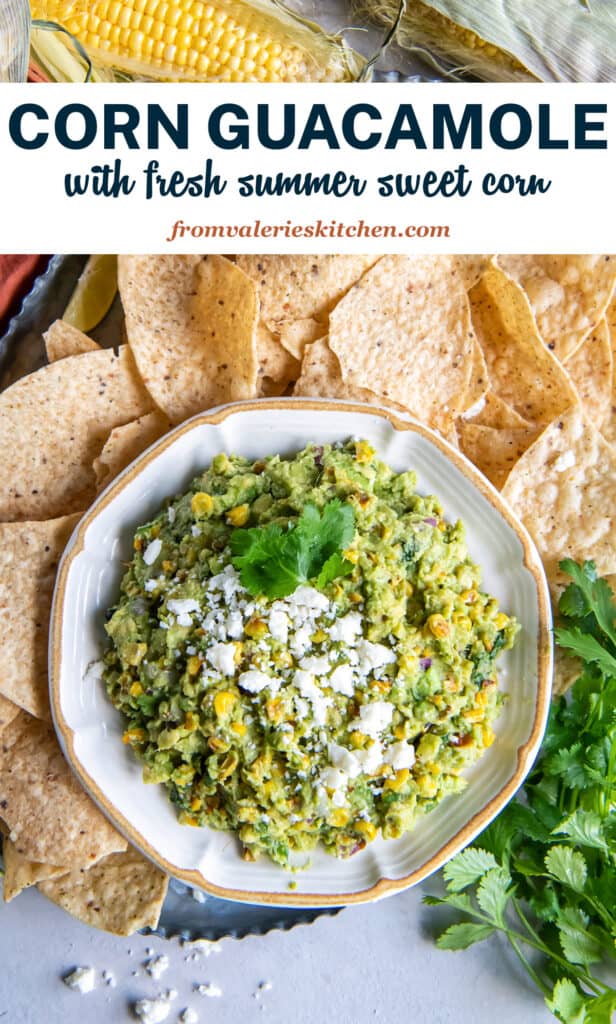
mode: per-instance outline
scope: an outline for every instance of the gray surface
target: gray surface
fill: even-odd
[[[323,918],[289,932],[241,940],[224,940],[219,954],[186,962],[190,949],[177,942],[139,936],[121,940],[92,931],[71,919],[33,890],[25,893],[0,909],[0,1023],[21,1024],[119,1024],[131,1020],[130,1002],[172,987],[179,991],[167,1021],[175,1023],[181,1010],[189,1004],[198,1011],[200,1024],[250,1024],[254,1022],[305,1024],[324,1020],[342,1024],[367,1024],[372,1021],[400,1024],[547,1024],[553,1019],[505,946],[495,939],[460,954],[436,951],[427,929],[437,922],[437,912],[420,907],[420,890],[415,889],[371,906],[345,909],[337,918]],[[82,996],[65,988],[61,975],[79,964],[115,971],[117,988],[107,988],[99,975],[96,991]],[[172,965],[157,983],[147,976],[141,967],[149,947],[169,955]],[[212,999],[193,992],[193,985],[212,981],[224,990],[221,998]],[[273,988],[255,1000],[254,993],[261,982],[270,981]]]

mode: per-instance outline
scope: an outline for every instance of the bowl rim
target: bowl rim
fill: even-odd
[[[551,608],[548,585],[540,556],[529,534],[497,490],[464,455],[433,430],[411,417],[403,418],[387,407],[347,401],[290,397],[273,399],[254,399],[230,403],[199,413],[172,429],[126,467],[94,501],[76,526],[62,555],[54,589],[49,636],[49,684],[53,723],[68,763],[85,790],[113,824],[137,848],[166,873],[213,896],[245,903],[288,906],[321,907],[368,903],[411,887],[428,877],[473,840],[515,794],[531,768],[545,730],[550,701],[553,652],[551,640]],[[433,444],[473,485],[515,533],[523,548],[522,564],[532,576],[536,587],[538,614],[537,643],[537,687],[532,728],[527,740],[517,748],[517,764],[512,776],[490,800],[479,810],[422,865],[401,878],[380,877],[377,882],[364,889],[336,894],[327,893],[269,892],[227,888],[210,881],[196,869],[182,869],[168,861],[147,841],[107,797],[79,760],[74,747],[75,732],[65,719],[61,708],[60,691],[63,610],[69,572],[75,559],[84,549],[85,534],[94,520],[146,466],[162,454],[183,435],[202,425],[217,426],[233,415],[242,412],[274,412],[294,409],[370,414],[387,420],[396,432],[413,432]]]

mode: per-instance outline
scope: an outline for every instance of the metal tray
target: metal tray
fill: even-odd
[[[341,908],[289,908],[233,902],[206,895],[172,879],[155,935],[168,938],[179,936],[186,940],[208,939],[214,941],[228,936],[239,939],[249,935],[262,935],[272,930],[288,930],[299,924],[309,924],[319,916],[338,914]],[[45,364],[46,360],[42,334],[63,312],[88,257],[78,255],[57,255],[52,258],[45,273],[38,277],[16,316],[11,320],[6,333],[0,340],[0,386],[4,387],[13,381]],[[123,316],[120,303],[116,301],[106,318],[93,334],[99,343],[109,346],[117,343],[122,336]]]

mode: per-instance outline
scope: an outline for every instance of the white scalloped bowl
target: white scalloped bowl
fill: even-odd
[[[84,516],[69,542],[58,573],[50,638],[50,685],[55,724],[64,752],[86,790],[128,839],[168,873],[216,896],[253,903],[319,906],[367,902],[411,886],[437,869],[478,834],[508,801],[527,775],[540,744],[549,706],[551,670],[550,613],[547,587],[540,559],[528,535],[490,484],[458,452],[421,424],[376,407],[317,400],[281,399],[231,405],[196,416],[155,444],[117,478]],[[242,859],[238,841],[229,833],[180,825],[162,787],[143,784],[140,765],[121,740],[122,718],[107,699],[102,684],[86,680],[87,667],[100,657],[105,645],[104,613],[117,599],[123,563],[131,558],[133,533],[137,525],[153,517],[166,497],[182,491],[219,451],[239,453],[253,459],[272,453],[291,456],[310,442],[321,443],[364,436],[396,471],[415,469],[420,492],[437,494],[449,519],[461,518],[466,526],[470,554],[482,567],[484,585],[523,626],[514,649],[501,657],[501,688],[509,695],[495,728],[496,741],[466,774],[469,783],[462,794],[449,797],[417,823],[413,831],[397,840],[377,840],[346,861],[316,850],[309,868],[292,876],[265,858],[250,863]]]

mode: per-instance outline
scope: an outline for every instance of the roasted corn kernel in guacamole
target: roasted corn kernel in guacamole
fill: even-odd
[[[276,455],[254,461],[223,454],[134,536],[134,556],[123,578],[118,605],[109,611],[104,677],[109,698],[126,717],[124,740],[143,763],[144,781],[164,784],[183,824],[236,831],[248,859],[264,853],[283,866],[293,853],[312,850],[320,841],[328,852],[345,858],[379,836],[396,839],[447,795],[464,788],[463,770],[494,742],[493,724],[501,705],[495,664],[500,651],[511,648],[518,627],[481,588],[480,570],[468,556],[462,522],[447,523],[437,497],[417,494],[414,472],[396,473],[379,459],[367,441],[308,447],[289,460]]]

